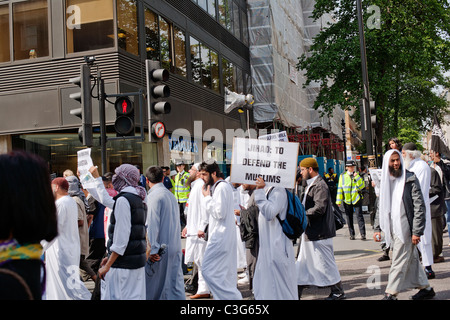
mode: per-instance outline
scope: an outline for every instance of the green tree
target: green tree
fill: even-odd
[[[378,151],[382,151],[382,142],[390,137],[399,135],[400,123],[422,131],[431,127],[434,112],[438,112],[441,120],[448,107],[446,102],[433,91],[438,85],[448,87],[449,79],[443,75],[450,67],[450,10],[448,0],[372,0],[363,2],[364,24],[370,94],[371,98],[376,103],[377,123],[376,132]],[[355,120],[359,122],[359,101],[362,97],[362,79],[359,35],[355,0],[317,0],[311,17],[316,20],[326,14],[330,14],[334,22],[324,27],[314,39],[309,52],[300,57],[296,68],[305,71],[306,80],[305,87],[312,81],[319,82],[321,86],[314,107],[331,116],[335,107],[347,108],[356,106]],[[366,12],[369,5],[379,8],[380,27],[375,29],[370,22],[376,17],[372,11]]]

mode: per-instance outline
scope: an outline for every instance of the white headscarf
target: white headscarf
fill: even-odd
[[[391,227],[390,222],[393,222],[392,230],[400,239],[404,243],[405,239],[404,239],[400,215],[403,196],[403,192],[405,183],[406,170],[403,161],[402,155],[397,149],[392,149],[385,153],[383,160],[380,188],[379,209],[379,214],[380,228],[385,232],[385,237],[386,245],[389,246],[391,241]],[[402,168],[402,175],[397,178],[391,177],[389,170],[389,162],[390,158],[394,152],[398,152]]]

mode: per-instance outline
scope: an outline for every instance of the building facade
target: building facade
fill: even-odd
[[[324,22],[312,22],[309,17],[314,1],[238,0],[29,0],[0,0],[0,83],[1,112],[0,123],[0,152],[22,149],[37,153],[49,162],[53,171],[60,175],[65,169],[75,170],[77,166],[77,151],[84,148],[78,137],[80,119],[69,113],[80,105],[68,96],[80,89],[69,83],[69,79],[79,75],[80,65],[85,63],[87,57],[95,57],[95,62],[90,66],[91,74],[100,74],[105,83],[106,94],[146,91],[146,60],[155,60],[171,72],[169,78],[171,111],[163,117],[168,133],[156,143],[149,142],[147,125],[145,120],[145,139],[128,139],[107,141],[107,172],[123,163],[139,164],[143,169],[152,164],[170,165],[181,158],[190,163],[211,157],[219,161],[225,170],[231,157],[232,139],[236,132],[245,128],[237,110],[224,114],[225,88],[241,94],[253,93],[256,102],[248,117],[247,127],[286,130],[294,134],[316,130],[338,138],[343,114],[338,114],[332,119],[323,119],[312,107],[316,87],[302,88],[304,78],[295,69],[297,58],[309,48],[308,44]],[[100,165],[99,116],[99,104],[96,97],[98,84],[92,80],[94,135],[93,162]],[[108,137],[116,137],[113,125],[116,117],[113,98],[108,98],[106,105],[106,118]],[[147,107],[143,105],[144,119],[148,118]]]
[[[18,1],[0,1],[0,26],[3,31],[0,37],[0,96],[3,102],[0,122],[1,150],[24,149],[37,153],[49,161],[54,172],[60,173],[67,168],[76,169],[76,151],[83,148],[76,134],[81,120],[69,113],[80,105],[68,96],[77,90],[68,80],[79,75],[79,69],[86,56],[95,56],[95,62],[91,67],[91,74],[101,72],[107,94],[138,91],[146,88],[145,59],[160,61],[162,67],[170,70],[171,112],[163,117],[168,133],[158,144],[137,139],[115,140],[107,143],[108,162],[106,172],[123,163],[140,164],[143,168],[151,164],[168,165],[179,157],[198,159],[210,143],[201,136],[211,128],[220,130],[241,128],[238,112],[224,113],[224,88],[245,93],[251,89],[251,82],[247,27],[246,0],[176,1],[96,0],[92,1],[72,0],[40,0]],[[170,134],[177,129],[184,128],[193,134],[195,122],[200,123],[199,137],[185,141]],[[106,110],[108,136],[116,136],[112,125],[115,119],[114,102],[108,99]],[[212,150],[205,150],[206,155],[222,159],[227,147],[224,138],[217,140]],[[98,133],[92,149],[94,162],[100,163]],[[99,122],[98,101],[93,97],[93,118],[95,127]],[[96,91],[93,81],[93,96]],[[199,146],[194,140],[201,141]]]

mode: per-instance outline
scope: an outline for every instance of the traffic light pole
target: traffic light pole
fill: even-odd
[[[101,153],[102,175],[106,174],[107,167],[107,163],[106,159],[107,155],[107,148],[106,121],[105,98],[106,100],[105,94],[104,81],[101,77],[101,73],[102,72],[98,71],[97,77],[98,83],[98,89],[99,109],[100,131],[100,141]]]
[[[372,126],[370,120],[370,112],[369,108],[370,96],[368,76],[366,56],[366,51],[364,31],[362,12],[362,7],[361,0],[356,0],[357,6],[357,11],[359,31],[360,44],[361,60],[362,73],[363,81],[363,102],[360,111],[362,115],[361,120],[362,121],[361,126],[365,132],[366,147],[366,151],[368,155],[373,155],[373,149]]]

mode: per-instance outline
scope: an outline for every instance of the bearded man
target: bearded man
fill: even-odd
[[[428,278],[430,279],[435,277],[434,271],[433,271],[431,266],[433,263],[432,236],[432,231],[431,214],[429,193],[431,185],[431,169],[425,161],[421,159],[421,152],[417,150],[417,146],[413,143],[406,143],[403,147],[402,152],[405,168],[415,174],[419,181],[426,208],[426,221],[424,234],[421,238],[421,240],[418,245],[418,249],[420,250],[422,257],[422,263],[424,267]]]
[[[411,297],[412,300],[421,300],[434,298],[435,294],[420,263],[419,256],[416,246],[420,241],[425,229],[426,217],[426,208],[419,182],[415,174],[405,169],[401,153],[396,150],[390,150],[384,154],[380,187],[379,216],[381,229],[385,234],[386,245],[392,249],[392,262],[385,294],[383,300],[396,300],[400,291],[418,287],[419,292]],[[381,236],[380,232],[374,232],[374,241],[380,241]]]

